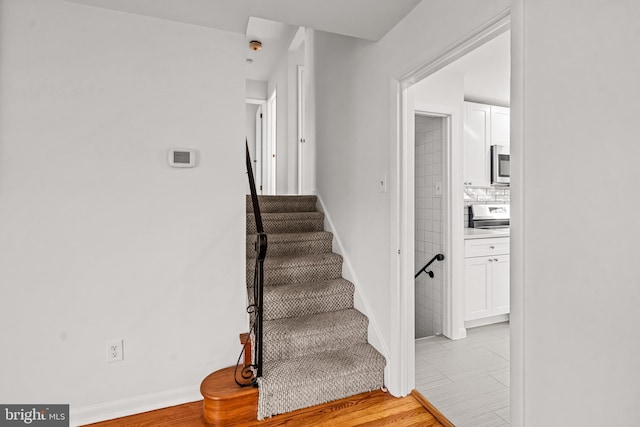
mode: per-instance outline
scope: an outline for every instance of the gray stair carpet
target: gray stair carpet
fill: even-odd
[[[332,234],[324,230],[324,215],[316,210],[317,198],[313,196],[259,196],[264,228],[268,238],[268,247],[264,267],[263,377],[259,379],[258,420],[276,415],[377,389],[383,386],[385,358],[367,342],[368,318],[353,307],[354,285],[342,277],[342,257],[332,252]],[[251,199],[247,195],[247,255],[246,276],[249,299],[252,304],[255,260],[255,221]]]

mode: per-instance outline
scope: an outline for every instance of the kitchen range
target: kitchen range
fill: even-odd
[[[509,256],[510,240],[509,236],[510,208],[508,204],[477,204],[471,206],[470,227],[464,229],[465,247],[464,252],[465,260],[465,326],[470,327],[499,322],[508,320],[509,306],[509,279],[510,261]]]

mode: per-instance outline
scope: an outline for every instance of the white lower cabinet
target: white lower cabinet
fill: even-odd
[[[509,313],[509,281],[510,261],[508,252],[509,237],[502,238],[465,240],[465,321],[474,320]]]

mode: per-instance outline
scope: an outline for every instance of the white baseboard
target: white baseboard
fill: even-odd
[[[195,386],[170,390],[113,401],[90,405],[70,408],[70,425],[73,427],[112,419],[136,414],[149,411],[178,405],[195,401],[202,400],[202,396],[199,391],[199,385]]]
[[[364,294],[361,286],[338,234],[324,203],[320,195],[316,192],[314,192],[318,199],[321,211],[324,213],[327,231],[332,232],[334,240],[334,251],[343,257],[343,272],[344,278],[350,281],[354,284],[355,290],[354,307],[367,316],[369,320],[369,328],[368,335],[369,343],[385,357],[387,361],[384,373],[385,379],[389,379],[390,360],[388,347],[382,338],[376,319]]]
[[[477,319],[469,321],[464,321],[465,328],[473,328],[497,323],[506,322],[510,320],[509,314],[503,314],[501,315],[497,315],[485,318]]]

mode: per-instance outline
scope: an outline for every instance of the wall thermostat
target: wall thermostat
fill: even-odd
[[[170,166],[175,167],[184,168],[188,168],[195,167],[195,160],[196,155],[195,150],[183,149],[168,149],[168,161]]]

